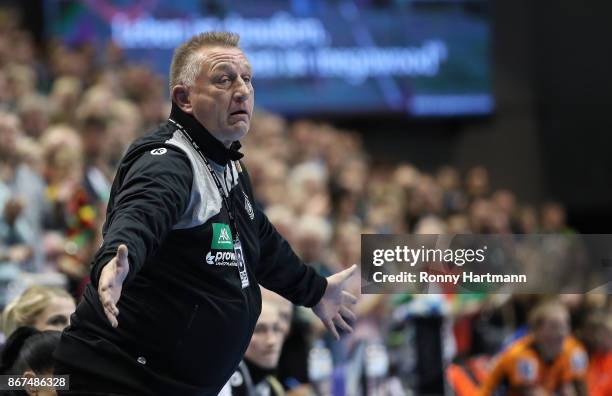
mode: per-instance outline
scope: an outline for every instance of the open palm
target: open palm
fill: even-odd
[[[357,303],[357,298],[353,295],[345,290],[347,282],[355,272],[357,267],[354,265],[349,268],[328,277],[327,280],[328,284],[325,292],[319,303],[313,307],[313,311],[321,320],[327,329],[333,334],[336,339],[340,339],[336,326],[347,332],[352,332],[352,326],[347,322],[352,322],[357,318],[352,310],[353,305]]]
[[[122,244],[118,247],[117,253],[114,258],[103,267],[98,284],[98,295],[106,316],[113,327],[118,327],[118,322],[117,318],[119,313],[117,305],[121,295],[122,287],[123,283],[127,276],[129,271],[128,250],[126,245]]]

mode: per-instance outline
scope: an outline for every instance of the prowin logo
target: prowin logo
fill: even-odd
[[[210,265],[225,266],[238,266],[236,259],[235,253],[232,251],[221,251],[214,253],[209,251],[206,256],[206,263]]]

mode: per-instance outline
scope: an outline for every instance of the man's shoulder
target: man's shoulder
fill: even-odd
[[[127,150],[122,161],[125,164],[130,163],[141,157],[152,159],[144,154],[151,154],[155,159],[163,161],[167,157],[166,161],[176,158],[186,158],[184,152],[175,145],[169,143],[176,133],[176,127],[168,122],[166,122],[159,125],[154,129],[134,141]],[[167,153],[172,155],[166,156]]]
[[[130,145],[126,153],[126,155],[136,151],[144,152],[148,148],[158,145],[163,146],[165,142],[171,139],[176,129],[173,125],[167,122],[164,122],[137,139]]]
[[[169,142],[175,132],[175,128],[167,122],[158,126],[157,128],[134,141],[127,150],[119,166],[119,173],[124,173],[130,171],[164,173],[164,172],[177,173],[183,173],[187,176],[191,176],[191,167],[187,156],[184,151]]]

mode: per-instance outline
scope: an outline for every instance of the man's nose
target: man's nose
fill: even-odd
[[[273,331],[269,331],[266,335],[266,343],[269,345],[273,345],[277,343],[279,335],[278,332]]]
[[[237,81],[237,87],[234,93],[234,99],[239,102],[243,102],[247,100],[250,94],[250,89],[248,85],[242,78],[238,78]]]

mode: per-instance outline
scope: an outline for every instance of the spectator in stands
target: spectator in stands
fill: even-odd
[[[537,233],[539,225],[537,217],[537,213],[536,209],[532,206],[528,205],[524,205],[518,210],[517,219],[518,226],[517,233],[526,234]]]
[[[6,344],[2,352],[2,362],[0,368],[0,374],[32,379],[51,376],[53,373],[54,361],[52,355],[60,339],[60,331],[40,331],[31,327],[18,327],[8,339]],[[48,396],[53,396],[57,394],[53,387],[45,388],[39,386],[37,387],[27,385],[24,390],[16,390],[1,393],[11,396],[25,395]]]
[[[477,166],[470,169],[467,174],[465,183],[468,197],[473,200],[473,199],[480,198],[487,196],[489,192],[489,175],[487,169],[481,166]]]
[[[590,348],[590,362],[587,377],[589,391],[591,396],[605,396],[612,395],[612,314],[609,313],[599,312],[588,321],[584,334],[589,336],[592,341],[589,346]]]
[[[118,164],[126,149],[132,141],[134,141],[142,131],[142,121],[135,104],[129,100],[123,99],[115,99],[110,106],[110,117],[108,131],[108,136],[109,148],[107,154],[108,165],[114,170]]]
[[[142,119],[143,127],[147,130],[155,127],[160,123],[165,121],[169,108],[164,101],[164,93],[162,77],[152,71],[151,69],[144,66],[137,66],[131,65],[123,68],[121,75],[121,85],[126,97],[133,101],[139,107],[138,113]]]
[[[44,132],[41,138],[41,143],[45,165],[44,172],[47,186],[46,197],[49,202],[49,208],[44,225],[46,229],[55,230],[66,232],[68,228],[68,204],[78,188],[81,178],[83,166],[82,141],[76,130],[66,125],[54,125]]]
[[[0,111],[0,262],[5,261],[20,265],[27,263],[33,263],[27,268],[36,269],[39,263],[32,260],[37,258],[36,252],[37,242],[40,238],[44,196],[44,184],[36,169],[28,163],[27,146],[31,141],[24,137],[19,120],[14,114]]]
[[[111,181],[109,175],[113,173],[108,167],[108,157],[109,137],[108,130],[109,118],[101,115],[90,114],[83,117],[80,121],[79,130],[83,144],[84,172],[82,178],[81,184],[84,188],[90,204],[96,205],[106,204],[110,195]]]
[[[52,122],[59,123],[73,124],[76,117],[76,109],[81,98],[82,92],[82,82],[74,77],[64,76],[56,79],[52,85],[49,97],[51,116]]]
[[[39,138],[43,131],[47,129],[49,125],[49,102],[46,96],[38,94],[32,94],[25,97],[18,103],[18,114],[25,133],[28,136],[35,139]]]
[[[541,213],[541,217],[542,231],[548,233],[573,233],[574,231],[566,225],[566,214],[564,206],[557,202],[547,202],[542,206]]]
[[[331,229],[328,222],[322,217],[310,215],[303,215],[296,224],[296,250],[305,263],[315,268],[322,274],[327,276],[333,273],[332,269],[327,265],[325,256],[327,247],[331,238]]]
[[[281,330],[285,338],[289,332],[293,316],[293,304],[288,300],[278,294],[271,291],[260,286],[260,288],[262,295],[262,301],[275,305],[278,310],[280,321]]]
[[[281,317],[281,311],[286,304],[279,304],[278,300],[270,295],[271,292],[265,292],[262,296],[262,309],[249,345],[243,359],[238,369],[232,376],[221,394],[227,394],[228,388],[231,388],[231,396],[278,396],[285,395],[284,389],[276,375],[276,369],[280,357],[282,346],[288,330],[287,320]]]
[[[37,85],[37,76],[33,68],[27,65],[15,63],[12,63],[6,67],[8,79],[8,88],[12,93],[13,101],[13,106],[17,107],[20,100],[34,93]]]
[[[43,286],[32,286],[16,299],[6,306],[2,315],[2,330],[7,338],[17,327],[24,326],[31,326],[41,331],[48,330],[62,330],[70,323],[70,316],[76,308],[74,300],[67,292],[61,289]]]
[[[555,301],[548,301],[536,306],[530,314],[529,321],[530,333],[517,341],[505,350],[497,360],[481,389],[481,395],[486,396],[494,395],[499,389],[505,389],[507,395],[578,395],[583,396],[587,395],[586,378],[588,359],[585,351],[581,345],[570,333],[569,313],[565,306]]]
[[[275,304],[278,309],[280,321],[280,325],[284,340],[277,366],[278,370],[274,375],[282,385],[289,395],[294,394],[298,395],[311,388],[307,383],[307,367],[308,353],[310,349],[311,324],[301,318],[294,320],[294,308],[292,304],[281,296],[262,287],[262,300],[267,304]],[[305,309],[300,313],[308,313]]]
[[[266,208],[266,213],[271,222],[274,224],[277,230],[290,244],[295,245],[295,237],[296,233],[295,228],[297,220],[294,211],[286,206],[281,204],[282,205],[270,206]]]

